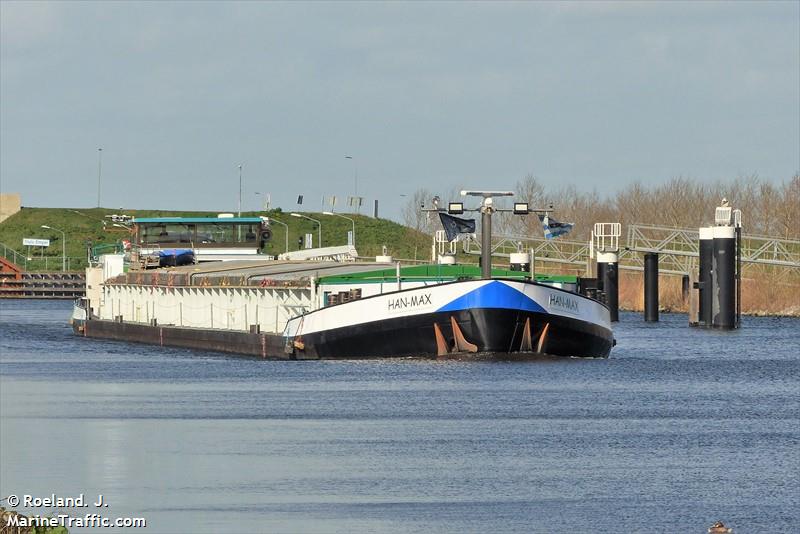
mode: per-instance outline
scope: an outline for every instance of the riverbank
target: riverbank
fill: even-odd
[[[761,278],[745,277],[742,282],[742,296],[741,311],[743,315],[758,316],[771,316],[800,317],[800,280],[787,280],[774,275]],[[644,312],[644,285],[642,273],[622,271],[619,276],[619,301],[620,309],[635,312]],[[684,300],[681,277],[661,275],[659,279],[659,306],[662,311],[669,312],[688,313],[688,299]]]

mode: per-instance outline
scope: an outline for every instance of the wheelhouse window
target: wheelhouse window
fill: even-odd
[[[140,243],[145,244],[154,244],[177,243],[190,244],[194,242],[195,238],[195,224],[186,224],[164,223],[166,224],[145,225],[140,229],[141,233]]]
[[[269,230],[259,221],[232,222],[223,220],[195,221],[190,223],[177,221],[150,221],[138,223],[137,238],[139,244],[143,246],[166,247],[223,248],[240,248],[255,249],[260,248],[269,237]]]

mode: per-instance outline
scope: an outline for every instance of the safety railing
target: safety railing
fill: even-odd
[[[73,257],[53,256],[42,254],[38,255],[34,252],[29,256],[22,253],[5,244],[0,243],[0,256],[15,264],[24,271],[72,271],[84,269],[88,263],[86,257]]]

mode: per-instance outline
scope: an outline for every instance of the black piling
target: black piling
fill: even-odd
[[[682,301],[685,305],[689,297],[690,290],[689,275],[683,274],[681,281],[681,289]]]
[[[698,280],[697,284],[698,288],[699,311],[698,320],[698,325],[709,327],[712,323],[712,274],[713,252],[713,227],[699,228],[699,267]]]
[[[646,322],[658,322],[659,318],[659,313],[658,266],[658,253],[646,253],[644,256],[644,318]]]
[[[610,312],[610,318],[612,322],[619,322],[618,287],[618,262],[608,264],[606,271],[605,287],[607,292],[608,304]]]
[[[604,284],[604,280],[605,274],[606,264],[598,261],[596,265],[596,288],[601,298],[599,299],[606,303],[608,302],[605,297]]]
[[[490,210],[486,208],[482,208],[481,229],[481,259],[480,263],[481,269],[481,274],[483,279],[490,279],[492,266],[491,265],[492,260],[491,255],[491,232],[492,214]]]
[[[713,290],[712,301],[712,327],[720,329],[733,329],[737,327],[736,314],[737,305],[736,298],[737,293],[736,274],[736,247],[735,230],[733,226],[716,226],[713,233],[713,252],[712,275]]]
[[[610,320],[613,322],[619,322],[618,287],[618,258],[616,253],[598,253],[597,266],[597,272],[598,280],[602,285],[601,289],[605,295],[605,300],[610,313]]]

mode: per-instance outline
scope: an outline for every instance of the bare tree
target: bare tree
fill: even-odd
[[[778,230],[782,233],[785,238],[789,238],[800,239],[800,172],[794,175],[790,180],[782,184],[780,191],[780,197],[775,210],[775,214],[777,221]]]
[[[419,232],[427,234],[432,234],[438,221],[433,218],[430,213],[421,211],[421,207],[432,207],[432,201],[435,196],[431,191],[425,188],[420,188],[415,191],[402,208],[402,214],[405,225]]]
[[[603,197],[595,190],[580,190],[570,185],[552,189],[548,188],[532,174],[528,174],[516,184],[516,201],[527,202],[533,207],[555,205],[554,217],[561,221],[575,223],[575,228],[567,239],[588,239],[594,224],[598,222],[619,222],[625,225],[637,223],[692,228],[712,224],[714,211],[724,196],[735,207],[743,211],[747,233],[778,235],[788,238],[800,238],[800,173],[777,186],[754,174],[704,185],[684,176],[675,177],[662,184],[647,186],[637,181],[609,197]],[[423,202],[429,207],[434,194],[429,189],[418,189],[402,211],[406,225],[429,234],[438,228],[438,220],[419,210]],[[521,217],[499,214],[493,221],[496,233],[528,235],[542,235],[540,222],[535,215]],[[460,197],[458,188],[452,188],[442,199],[440,205],[445,208],[448,201],[462,201],[474,208],[469,200]]]
[[[705,211],[703,207],[707,196],[703,186],[685,177],[674,177],[666,183],[655,188],[650,196],[649,219],[648,223],[679,227],[698,227]],[[655,206],[651,205],[655,201]]]
[[[649,193],[641,183],[637,181],[618,193],[614,201],[617,218],[617,222],[625,223],[634,222],[644,222],[644,215],[648,212],[649,206],[647,206],[649,199]]]
[[[547,203],[547,195],[545,187],[534,175],[529,173],[522,180],[518,181],[515,187],[515,202],[527,202],[531,208],[537,208],[546,207]],[[536,214],[531,214],[524,217],[506,215],[500,218],[500,227],[507,233],[530,236],[531,235],[540,235],[542,231],[540,222]]]

